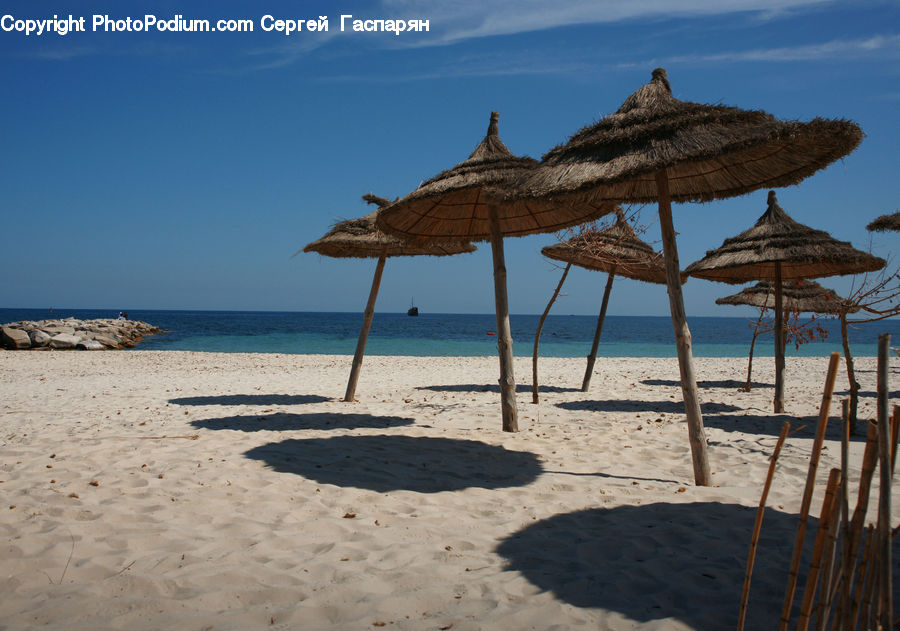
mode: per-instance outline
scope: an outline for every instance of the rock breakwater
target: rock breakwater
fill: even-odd
[[[23,321],[10,323],[0,326],[0,347],[11,350],[45,350],[58,349],[99,350],[118,349],[134,347],[145,336],[160,333],[162,329],[142,321],[119,319],[103,319],[81,320],[72,318],[35,321]]]

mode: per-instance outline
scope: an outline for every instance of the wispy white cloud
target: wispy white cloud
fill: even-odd
[[[615,64],[617,68],[634,67],[646,67],[650,65],[694,64],[699,65],[715,63],[764,62],[781,62],[824,61],[833,60],[846,61],[874,54],[881,56],[900,57],[900,35],[878,35],[867,38],[847,40],[834,40],[826,42],[788,47],[762,48],[739,51],[728,51],[688,55],[677,55],[660,59],[632,61]]]
[[[176,58],[186,50],[186,46],[164,43],[145,42],[134,45],[116,48],[110,47],[85,45],[57,46],[50,46],[17,54],[22,57],[48,61],[67,61],[85,57],[102,55],[111,56],[165,57]]]
[[[381,10],[385,17],[430,19],[432,37],[416,39],[416,44],[422,46],[445,45],[468,39],[538,31],[565,26],[612,23],[629,20],[722,15],[743,12],[751,12],[761,18],[771,18],[784,13],[837,3],[833,0],[680,0],[676,3],[669,0],[573,0],[563,3],[552,3],[542,0],[463,0],[450,3],[443,0],[383,0]]]
[[[461,56],[417,72],[407,67],[401,72],[392,71],[386,74],[344,75],[329,76],[326,80],[343,81],[404,82],[433,79],[446,79],[472,77],[539,75],[573,75],[636,68],[644,69],[656,66],[692,65],[697,66],[749,62],[779,63],[788,62],[844,62],[875,56],[882,58],[900,58],[900,35],[889,34],[849,40],[835,40],[814,44],[785,47],[719,51],[699,54],[683,54],[661,57],[612,61],[609,54],[600,55],[588,50],[579,51],[568,49],[563,53],[524,51]]]
[[[596,64],[573,56],[562,58],[544,53],[537,54],[525,51],[514,53],[507,52],[460,56],[419,71],[407,68],[402,72],[391,71],[385,74],[375,74],[329,75],[325,80],[343,82],[385,82],[404,83],[422,80],[464,78],[478,77],[575,74],[587,72],[595,69]]]
[[[101,49],[91,46],[68,46],[70,47],[47,48],[35,51],[27,55],[32,58],[50,61],[64,61],[82,57],[91,56],[101,54]]]
[[[252,65],[251,70],[275,69],[290,65],[302,58],[311,52],[328,44],[340,32],[336,30],[330,30],[326,32],[318,32],[308,38],[295,38],[278,45],[253,49],[246,53],[249,57],[259,59],[258,63]]]

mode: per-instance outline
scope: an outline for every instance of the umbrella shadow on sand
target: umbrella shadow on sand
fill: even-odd
[[[333,400],[319,395],[260,394],[234,394],[232,395],[220,395],[185,397],[171,399],[167,402],[173,404],[191,406],[220,405],[226,406],[233,405],[299,405],[325,402]]]
[[[693,629],[735,628],[756,509],[732,504],[713,503],[655,504],[604,509],[597,508],[559,514],[526,527],[503,540],[495,551],[506,559],[506,570],[520,572],[529,582],[576,607],[609,609],[637,622],[662,621],[675,618]],[[778,625],[798,517],[770,509],[765,514],[751,587],[747,620],[747,629],[773,629]],[[807,546],[801,565],[800,592],[804,583],[811,545]],[[810,543],[819,521],[810,517],[806,539]]]
[[[724,380],[715,380],[697,381],[698,388],[726,388],[741,389],[746,386],[746,381],[730,379]],[[642,384],[650,386],[660,386],[681,387],[681,381],[676,380],[648,379],[640,381]],[[751,388],[773,388],[774,384],[751,381]]]
[[[449,384],[447,385],[442,385],[420,386],[415,389],[441,392],[487,392],[500,393],[500,388],[499,384]],[[580,388],[574,387],[565,387],[541,385],[539,388],[540,392],[551,392],[555,393],[572,392],[580,391]],[[532,389],[530,385],[524,384],[516,384],[516,393],[530,393]]]
[[[233,430],[249,432],[256,431],[326,430],[341,429],[373,428],[382,429],[415,424],[415,420],[411,418],[392,416],[379,416],[367,414],[339,413],[322,412],[305,414],[277,413],[262,415],[240,415],[191,421],[191,425],[199,429],[220,430]]]
[[[576,411],[623,412],[643,413],[644,412],[657,413],[684,414],[684,406],[682,402],[674,400],[666,401],[618,400],[586,400],[584,401],[557,402],[556,406],[564,409]],[[734,405],[711,402],[701,403],[701,409],[704,415],[709,414],[719,414],[723,412],[736,411],[742,409]]]
[[[337,436],[326,438],[295,439],[259,446],[244,453],[248,458],[261,460],[277,472],[296,474],[323,484],[366,489],[379,492],[406,490],[423,493],[456,491],[472,487],[493,489],[528,485],[544,471],[537,457],[533,453],[514,451],[477,441],[395,435],[374,435],[370,436]]]
[[[731,432],[740,432],[748,434],[778,436],[785,421],[791,424],[791,438],[802,438],[812,440],[815,436],[818,420],[818,416],[799,417],[788,414],[777,414],[759,415],[732,415],[724,414],[705,419],[705,426]],[[825,441],[841,442],[841,421],[839,416],[836,417],[833,403],[825,433]],[[851,441],[866,441],[866,420],[860,418],[857,424],[856,433],[850,436]]]

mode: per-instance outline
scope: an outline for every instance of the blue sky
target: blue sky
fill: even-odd
[[[676,98],[765,110],[782,119],[847,118],[860,124],[867,136],[856,152],[800,184],[777,192],[782,206],[795,219],[863,249],[871,247],[865,225],[878,215],[900,210],[900,3],[895,1],[725,0],[538,1],[222,2],[98,2],[6,2],[0,13],[21,20],[84,15],[88,32],[38,35],[0,31],[0,70],[5,96],[0,101],[3,290],[0,307],[362,311],[371,282],[374,260],[345,260],[293,253],[325,233],[334,222],[371,212],[359,196],[367,192],[390,198],[405,195],[425,179],[465,159],[484,135],[491,110],[500,111],[500,136],[513,153],[538,157],[577,130],[614,110],[660,66],[666,67]],[[490,248],[483,243],[474,255],[388,260],[376,310],[402,312],[412,299],[426,312],[487,313],[494,311]],[[766,208],[766,190],[731,200],[673,207],[682,268],[753,224]],[[538,252],[559,237],[547,234],[505,240],[511,313],[541,313],[562,271]],[[161,19],[250,19],[253,33],[91,32],[91,15],[140,18],[147,12]],[[614,286],[610,314],[668,315],[665,288],[622,279]],[[553,313],[594,314],[598,309],[606,276],[575,268]],[[714,299],[740,288],[693,279],[684,288],[688,315],[744,315],[750,312],[714,305]],[[360,19],[429,19],[429,33],[340,32],[340,14]],[[260,20],[266,13],[278,18],[329,18],[329,31],[293,34],[261,31]],[[655,206],[640,210],[645,240],[660,248]],[[900,243],[900,235],[888,234],[872,238],[872,252],[888,258]],[[852,279],[838,278],[820,282],[845,293]]]

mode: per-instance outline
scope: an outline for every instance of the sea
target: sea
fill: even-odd
[[[242,311],[129,310],[128,319],[144,321],[166,330],[162,333],[144,338],[136,350],[184,350],[191,351],[353,355],[364,316],[360,313]],[[496,354],[496,320],[494,314],[442,314],[422,313],[415,317],[402,313],[375,313],[367,343],[366,355],[455,356],[490,356]],[[619,357],[676,357],[674,334],[669,316],[606,316],[598,356]],[[748,353],[756,320],[739,317],[689,317],[694,357],[745,357]],[[584,357],[589,353],[597,321],[596,316],[550,314],[543,325],[539,349],[540,357]],[[888,332],[900,347],[900,320],[884,320],[850,325],[849,338],[854,356],[877,356],[878,335]],[[78,319],[115,318],[119,312],[99,309],[5,309],[0,309],[0,323],[73,317]],[[799,345],[788,344],[787,356],[825,356],[842,351],[839,320],[819,318],[815,322],[827,332],[826,338]],[[531,357],[540,315],[510,315],[515,355]],[[773,335],[760,335],[754,350],[754,356],[774,356]]]

